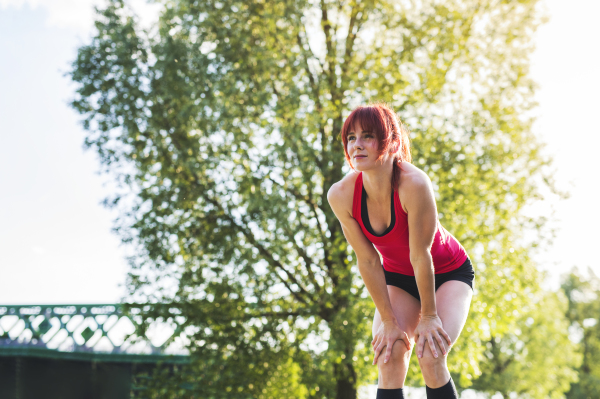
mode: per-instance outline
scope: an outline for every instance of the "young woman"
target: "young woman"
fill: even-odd
[[[404,398],[402,392],[414,343],[426,386],[428,399],[458,398],[446,361],[449,350],[459,336],[467,317],[472,294],[474,271],[466,252],[457,240],[439,224],[431,182],[427,175],[411,163],[410,144],[408,133],[395,114],[387,105],[379,103],[360,107],[351,113],[344,123],[341,134],[347,161],[354,171],[332,186],[328,193],[328,200],[342,226],[345,237],[356,253],[360,273],[377,309],[373,323],[373,336],[374,362],[379,368],[378,399]]]

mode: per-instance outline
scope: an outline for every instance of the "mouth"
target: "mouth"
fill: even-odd
[[[355,155],[354,158],[357,159],[362,159],[368,157],[365,155]]]

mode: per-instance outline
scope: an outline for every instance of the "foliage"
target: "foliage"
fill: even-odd
[[[355,259],[326,200],[327,189],[348,171],[338,137],[344,119],[354,106],[373,100],[386,100],[412,129],[415,163],[429,174],[435,186],[441,222],[464,244],[476,264],[477,288],[471,314],[462,337],[451,356],[451,370],[465,388],[479,375],[486,341],[509,333],[519,318],[518,310],[530,302],[539,280],[527,255],[530,245],[520,240],[522,230],[541,221],[527,220],[522,213],[524,205],[540,198],[540,187],[553,185],[541,171],[547,163],[530,131],[533,85],[527,74],[532,35],[540,21],[535,12],[536,0],[371,1],[241,0],[166,1],[155,32],[141,32],[123,2],[115,0],[98,13],[94,39],[80,48],[71,74],[79,89],[72,106],[83,115],[87,146],[96,150],[104,167],[122,184],[123,193],[105,202],[121,210],[116,229],[137,251],[130,263],[129,300],[152,304],[141,316],[149,322],[158,318],[180,324],[181,338],[195,354],[195,367],[184,384],[209,396],[229,387],[240,395],[280,396],[283,392],[268,389],[276,364],[288,373],[296,397],[355,398],[357,385],[374,380],[375,370],[369,364],[370,324],[375,310],[357,272]],[[418,374],[411,372],[409,380],[418,383]]]
[[[249,359],[245,359],[240,356],[233,355],[229,361],[219,361],[207,365],[203,358],[196,356],[193,365],[172,368],[158,367],[149,372],[135,374],[134,398],[188,399],[201,398],[205,399],[224,398],[240,399],[253,398],[279,398],[302,399],[307,397],[307,389],[299,380],[300,372],[298,363],[293,361],[291,357],[269,356],[266,350]],[[263,360],[271,360],[270,364]]]
[[[581,362],[581,357],[577,352],[577,346],[568,338],[568,322],[564,316],[568,302],[562,293],[546,292],[540,294],[520,312],[519,316],[509,333],[499,336],[492,334],[491,338],[486,344],[486,353],[487,361],[481,363],[483,375],[475,381],[473,388],[491,394],[499,393],[505,398],[514,397],[537,398],[563,398],[571,383],[577,380],[576,369]]]
[[[570,324],[570,331],[574,339],[578,341],[583,360],[578,370],[579,381],[571,385],[571,389],[566,396],[570,399],[583,399],[600,397],[600,286],[600,279],[589,269],[586,277],[575,268],[569,275],[565,276],[562,287],[568,299],[569,306],[566,313]]]

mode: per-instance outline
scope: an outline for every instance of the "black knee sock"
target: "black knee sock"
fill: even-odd
[[[384,389],[378,388],[377,393],[376,399],[404,399],[403,393],[403,389],[402,388],[394,389]]]
[[[427,399],[458,399],[458,395],[452,379],[451,377],[447,384],[441,387],[434,389],[426,386],[426,391]]]

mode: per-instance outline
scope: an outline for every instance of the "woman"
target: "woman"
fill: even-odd
[[[465,250],[456,239],[439,224],[431,181],[425,173],[411,164],[410,145],[408,133],[395,114],[387,105],[379,103],[360,107],[351,113],[344,123],[341,134],[347,161],[354,171],[332,186],[328,193],[328,200],[342,226],[345,237],[356,253],[360,273],[377,309],[373,324],[373,338],[374,360],[379,370],[378,399],[404,398],[402,391],[413,345],[416,340],[416,352],[426,385],[427,398],[459,398],[445,362],[449,350],[460,334],[466,320],[472,295],[474,272]]]

